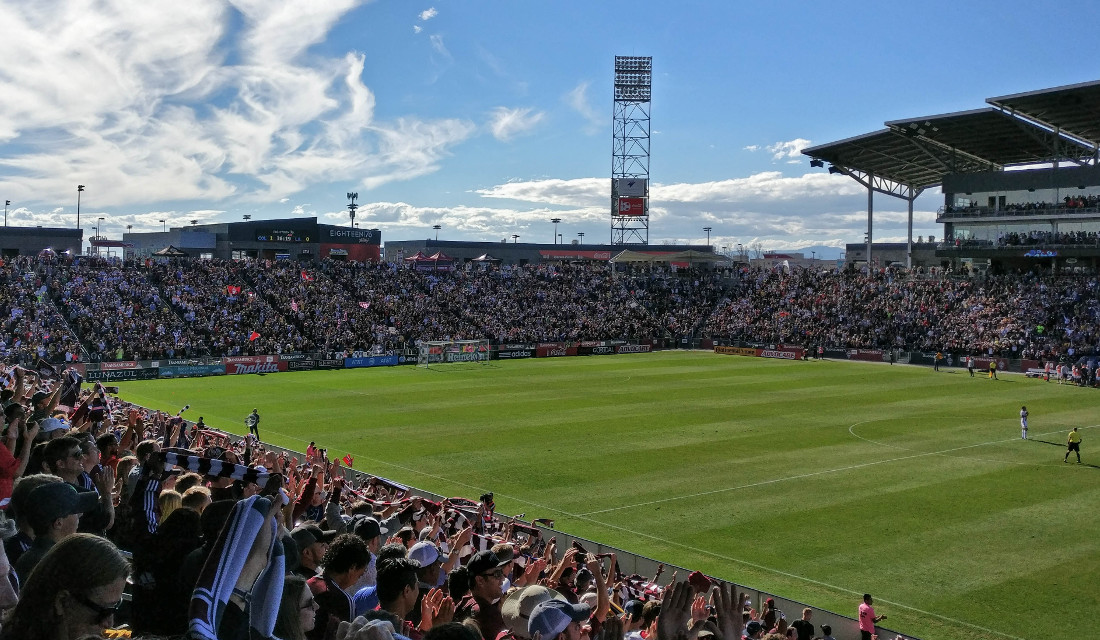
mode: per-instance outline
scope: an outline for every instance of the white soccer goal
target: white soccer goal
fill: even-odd
[[[490,344],[488,339],[472,340],[424,341],[419,344],[417,366],[429,368],[433,365],[464,363],[489,364]]]

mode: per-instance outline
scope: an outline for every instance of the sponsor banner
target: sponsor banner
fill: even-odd
[[[360,243],[378,245],[380,244],[380,230],[376,229],[368,229],[350,228],[326,225],[322,234],[322,242],[334,244]]]
[[[311,359],[307,359],[305,360],[292,360],[286,363],[288,371],[304,371],[313,370],[315,367],[315,362]]]
[[[132,369],[136,369],[138,366],[137,362],[133,361],[121,361],[119,362],[101,362],[99,365],[99,369],[104,371],[109,370]]]
[[[398,363],[398,356],[394,355],[383,355],[381,356],[360,357],[346,358],[344,361],[344,368],[358,368],[384,366],[396,366]]]
[[[515,344],[507,343],[505,344],[500,344],[498,347],[499,350],[521,350],[532,349],[531,345],[527,344]]]
[[[540,249],[539,253],[542,258],[550,260],[581,260],[585,259],[596,260],[609,260],[612,256],[610,251],[577,250],[569,249]]]
[[[164,366],[160,367],[160,378],[188,377],[196,377],[216,375],[224,375],[226,372],[226,365],[222,364],[186,364],[184,365],[178,365]]]
[[[754,348],[737,347],[729,346],[716,346],[714,349],[716,353],[720,354],[746,356],[751,357],[756,357],[758,354],[758,350]]]
[[[222,358],[223,364],[230,365],[240,364],[251,365],[271,364],[279,362],[279,357],[272,355],[267,355],[263,356],[242,356],[226,357]],[[232,370],[232,367],[227,367],[227,372]]]
[[[789,348],[787,349],[761,349],[758,357],[768,358],[789,359],[802,359],[805,352],[802,348]]]
[[[138,380],[151,380],[159,377],[159,368],[144,368],[142,369],[129,369],[88,371],[85,378],[89,382],[94,382],[98,381],[107,382]]]
[[[314,368],[317,369],[329,370],[334,369],[344,369],[344,359],[316,359],[314,362]]]
[[[618,354],[635,353],[648,353],[652,351],[652,345],[648,344],[640,344],[632,345],[628,344],[619,346],[616,350]]]
[[[849,360],[853,360],[875,362],[883,362],[885,359],[885,353],[879,350],[851,349],[847,351],[847,356]]]
[[[645,215],[645,202],[644,198],[638,197],[619,197],[618,204],[617,215],[625,217],[639,217]]]
[[[262,373],[273,373],[287,370],[288,363],[275,361],[259,362],[250,364],[237,362],[238,363],[226,364],[226,374],[231,375],[236,375]]]
[[[303,353],[285,353],[278,356],[280,361],[288,362],[292,361],[303,360],[307,360],[311,359],[309,354]]]
[[[586,346],[582,343],[577,349],[577,355],[611,355],[616,352],[616,348],[609,345],[598,344],[594,345]]]
[[[593,347],[604,346],[608,344],[603,341],[582,341],[578,343],[578,347]]]
[[[522,359],[535,357],[535,350],[530,348],[510,348],[508,349],[501,349],[496,352],[496,359]]]
[[[446,361],[451,363],[462,362],[474,362],[486,360],[488,359],[488,353],[485,352],[473,351],[453,352],[449,351],[445,355]]]
[[[536,357],[554,357],[573,356],[577,355],[577,350],[575,346],[568,345],[565,343],[540,343],[536,348]]]
[[[975,370],[984,370],[988,372],[990,363],[995,360],[997,364],[997,371],[1002,372],[1008,370],[1009,360],[1005,358],[974,357]]]
[[[646,179],[642,178],[616,178],[613,186],[618,196],[644,197],[646,194]]]

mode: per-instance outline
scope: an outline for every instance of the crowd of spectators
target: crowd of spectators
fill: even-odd
[[[182,418],[136,406],[109,394],[99,383],[80,391],[13,364],[0,368],[4,415],[0,457],[0,566],[0,640],[81,640],[94,637],[189,638],[197,640],[294,639],[325,640],[630,640],[712,636],[715,640],[832,638],[827,624],[817,635],[810,609],[789,626],[769,599],[758,612],[749,596],[696,571],[682,581],[660,582],[661,567],[653,577],[622,573],[615,554],[591,554],[576,542],[563,549],[528,522],[497,517],[492,494],[435,501],[414,495],[409,488],[381,478],[355,474],[313,442],[302,455],[269,448],[253,434],[239,439]]]
[[[1100,280],[1093,276],[1024,274],[929,278],[905,269],[773,269],[758,267],[713,271],[636,268],[616,271],[603,264],[548,264],[422,272],[389,264],[324,261],[310,263],[217,260],[109,263],[95,259],[64,260],[19,258],[0,266],[1,351],[7,361],[29,365],[40,358],[51,363],[317,352],[343,355],[354,351],[385,353],[429,340],[489,339],[503,344],[615,339],[679,341],[683,337],[840,348],[894,349],[1062,361],[1100,354],[1100,304],[1095,301]],[[1060,239],[1095,240],[1094,234],[1064,234]],[[1032,241],[1007,235],[1009,242]]]
[[[1035,202],[1007,203],[998,207],[982,206],[974,202],[964,205],[951,205],[944,208],[945,213],[974,213],[985,214],[999,212],[1018,212],[1047,211],[1057,209],[1095,209],[1100,206],[1100,196],[1094,195],[1079,194],[1066,196],[1059,202]]]

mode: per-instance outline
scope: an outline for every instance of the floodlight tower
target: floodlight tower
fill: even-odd
[[[358,206],[355,201],[358,197],[358,192],[348,192],[347,197],[349,201],[348,208],[350,216],[350,224],[354,229],[355,223],[355,217]]]
[[[615,56],[613,95],[613,136],[611,202],[611,244],[649,244],[649,208],[648,198],[650,155],[650,132],[652,57],[630,56]]]

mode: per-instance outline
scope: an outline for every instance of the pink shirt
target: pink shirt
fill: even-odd
[[[865,602],[859,605],[858,613],[859,623],[859,629],[866,632],[875,633],[875,625],[874,621],[875,615],[873,607]]]

